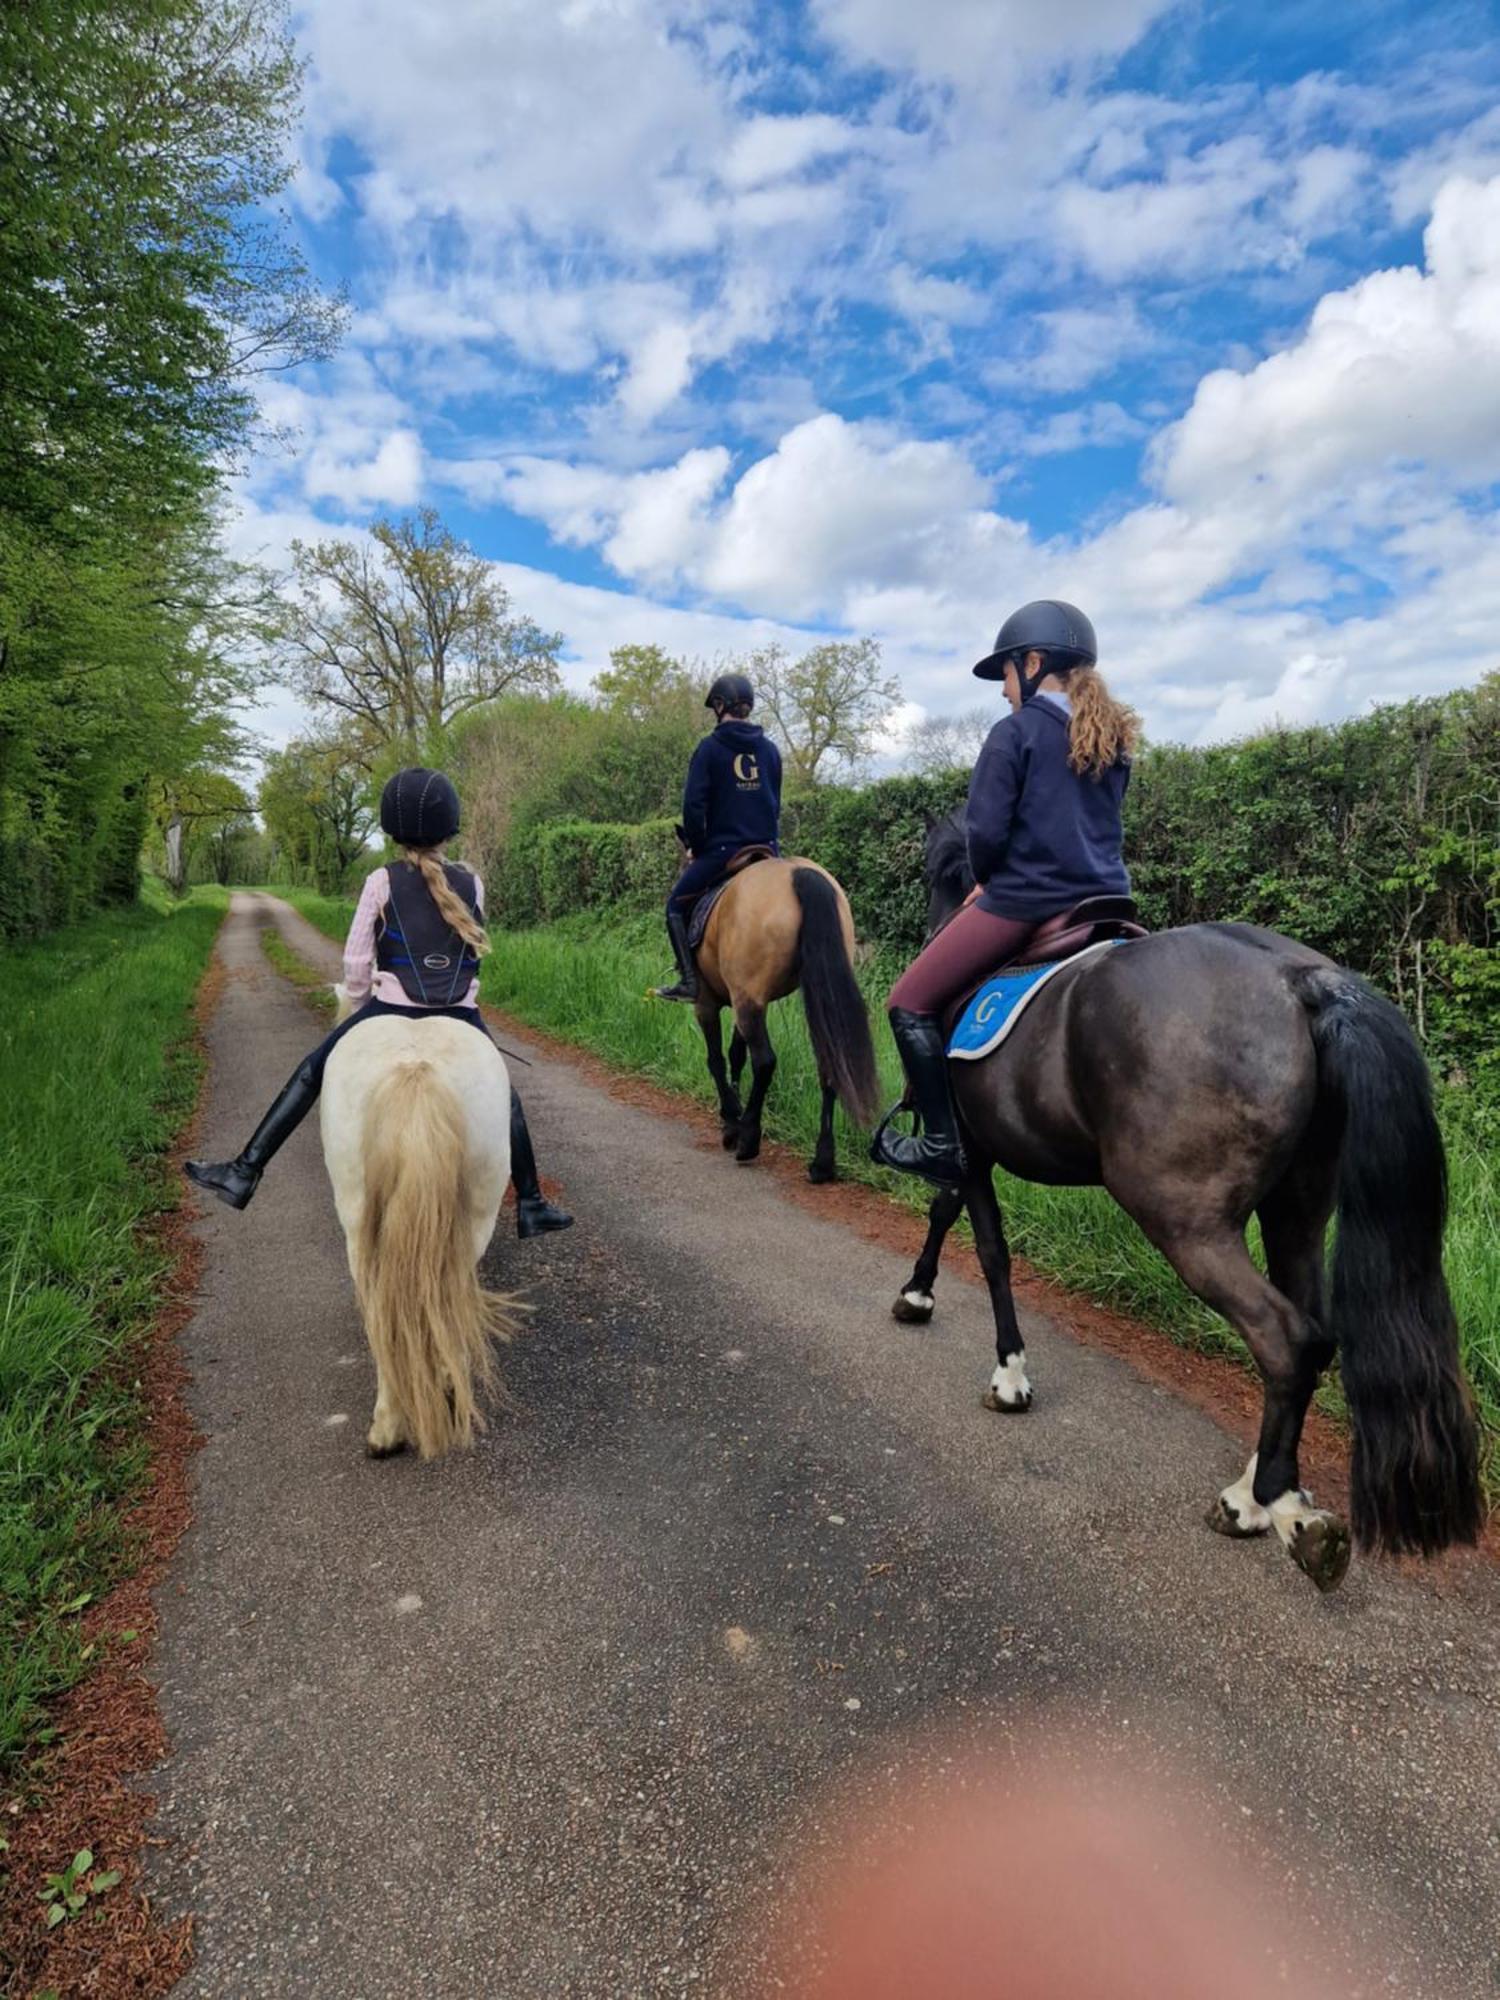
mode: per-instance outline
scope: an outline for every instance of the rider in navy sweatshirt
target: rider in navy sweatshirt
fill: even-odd
[[[1093,895],[1131,893],[1122,851],[1121,807],[1131,771],[1128,759],[1121,758],[1098,775],[1083,775],[1069,765],[1071,703],[1063,692],[1041,691],[992,728],[973,772],[967,811],[969,862],[982,891],[978,907],[992,915],[1038,923]]]
[[[1097,642],[1091,623],[1075,606],[1050,598],[1025,605],[1003,624],[993,650],[973,668],[981,679],[1002,681],[1012,711],[992,728],[973,772],[968,803],[968,853],[977,888],[950,921],[936,932],[889,993],[889,1018],[922,1128],[921,1136],[899,1136],[884,1121],[871,1149],[878,1162],[952,1188],[961,1185],[966,1167],[948,1076],[943,1010],[993,968],[1019,956],[1038,925],[1092,896],[1130,893],[1122,852],[1121,812],[1138,725],[1134,713],[1113,699],[1096,670]]]
[[[675,1000],[697,999],[697,973],[686,935],[694,903],[721,878],[732,855],[750,845],[765,845],[778,852],[782,761],[776,744],[748,716],[755,700],[752,685],[742,674],[721,674],[709,691],[705,704],[719,717],[716,728],[701,740],[692,756],[685,788],[681,837],[692,858],[678,876],[667,904],[666,919],[679,974],[676,984],[656,989],[657,997]]]

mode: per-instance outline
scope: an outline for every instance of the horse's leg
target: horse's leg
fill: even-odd
[[[732,1083],[726,1071],[723,1048],[721,1011],[722,1000],[701,988],[695,1011],[705,1041],[708,1067],[717,1092],[723,1146],[728,1150],[737,1144],[742,1113],[738,1090],[738,1077]]]
[[[976,1157],[971,1139],[965,1138],[970,1165],[961,1193],[969,1211],[977,1252],[990,1294],[996,1325],[997,1365],[983,1400],[986,1408],[1009,1414],[1025,1413],[1031,1406],[1032,1390],[1027,1376],[1024,1343],[1017,1318],[1010,1279],[1011,1262],[1001,1214],[993,1186],[991,1162]]]
[[[390,1395],[384,1373],[377,1360],[377,1396],[366,1442],[367,1454],[373,1458],[382,1458],[394,1455],[407,1449],[408,1441],[400,1415]]]
[[[1315,1319],[1254,1267],[1241,1232],[1227,1221],[1219,1229],[1178,1240],[1155,1238],[1183,1280],[1238,1331],[1254,1357],[1264,1385],[1263,1417],[1257,1449],[1241,1478],[1220,1494],[1207,1516],[1211,1528],[1237,1538],[1274,1530],[1292,1557],[1322,1591],[1335,1588],[1347,1569],[1350,1553],[1349,1531],[1336,1515],[1316,1509],[1297,1483],[1297,1446],[1308,1402],[1329,1356],[1329,1342]],[[1272,1231],[1278,1275],[1289,1276],[1308,1298],[1320,1296],[1321,1275],[1314,1282],[1308,1267],[1313,1251],[1310,1230],[1299,1230],[1290,1207],[1276,1210]]]
[[[732,1030],[730,1039],[728,1058],[731,1083],[737,1096],[740,1092],[743,1074],[747,1059],[748,1052],[744,1038],[736,1024]]]
[[[735,1150],[737,1162],[744,1163],[753,1161],[760,1151],[762,1110],[776,1066],[776,1056],[768,1034],[764,1007],[756,1002],[741,1000],[735,1003],[736,1025],[748,1049],[752,1075],[752,1087],[740,1125],[739,1137]]]
[[[820,1125],[814,1154],[808,1166],[808,1180],[816,1184],[825,1184],[835,1180],[837,1172],[833,1125],[833,1115],[837,1092],[832,1084],[822,1082]]]
[[[934,1309],[933,1291],[943,1245],[964,1207],[964,1193],[957,1189],[941,1189],[934,1196],[929,1207],[929,1224],[926,1238],[912,1275],[900,1293],[892,1309],[893,1317],[902,1322],[924,1324],[931,1320]]]

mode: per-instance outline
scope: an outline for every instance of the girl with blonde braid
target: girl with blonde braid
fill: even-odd
[[[483,885],[476,872],[442,858],[442,846],[460,829],[459,799],[444,773],[412,767],[392,776],[381,795],[381,827],[401,852],[401,859],[373,871],[365,883],[344,950],[345,993],[356,1009],[299,1065],[236,1160],[221,1163],[185,1162],[187,1177],[235,1209],[243,1209],[253,1197],[267,1164],[318,1099],[328,1056],[341,1037],[372,1017],[442,1015],[466,1021],[488,1034],[478,1004],[479,959],[490,949],[483,923]],[[523,1238],[568,1227],[574,1219],[542,1196],[533,1149],[518,1093],[511,1086],[511,1175],[517,1198],[517,1233]]]

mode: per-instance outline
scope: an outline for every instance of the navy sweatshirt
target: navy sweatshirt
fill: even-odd
[[[1122,805],[1130,774],[1129,759],[1121,759],[1098,779],[1068,768],[1068,714],[1063,704],[1039,694],[995,725],[985,743],[972,776],[968,805],[968,853],[975,880],[984,886],[979,906],[993,914],[1031,922],[1060,914],[1090,895],[1131,893],[1122,853]]]
[[[779,749],[758,725],[742,720],[726,719],[700,741],[692,757],[684,793],[683,825],[692,855],[727,854],[751,844],[776,844],[779,834],[781,759]]]

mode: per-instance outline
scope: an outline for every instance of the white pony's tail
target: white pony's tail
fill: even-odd
[[[371,1348],[412,1443],[424,1459],[470,1443],[483,1424],[479,1396],[499,1383],[491,1344],[515,1331],[510,1299],[486,1291],[478,1282],[466,1171],[466,1128],[459,1100],[428,1060],[400,1061],[372,1089],[365,1109],[364,1200],[354,1253],[354,1279]]]

